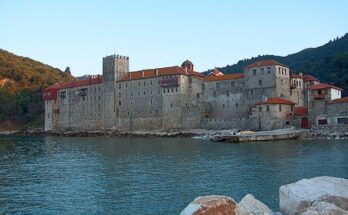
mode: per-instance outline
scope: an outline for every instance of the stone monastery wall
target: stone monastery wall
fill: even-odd
[[[202,128],[211,129],[228,129],[232,128],[260,130],[267,130],[281,128],[294,125],[295,111],[295,107],[302,107],[312,100],[307,97],[313,95],[306,89],[319,82],[308,84],[302,74],[290,74],[289,68],[273,60],[260,61],[246,67],[243,73],[224,75],[216,69],[210,74],[206,76],[194,71],[191,61],[185,61],[181,67],[177,66],[129,72],[129,57],[117,55],[111,55],[103,58],[103,76],[97,77],[60,84],[45,89],[43,96],[45,103],[45,130],[73,130],[116,129],[122,131],[147,130],[164,130]],[[319,103],[307,117],[315,118],[316,113],[321,111],[323,105]],[[300,122],[300,118],[295,122]]]

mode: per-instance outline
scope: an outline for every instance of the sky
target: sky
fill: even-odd
[[[196,71],[204,71],[211,68],[234,64],[239,60],[265,54],[271,54],[283,56],[300,51],[305,48],[321,46],[330,40],[348,33],[348,0],[342,0],[239,0],[111,0],[55,0],[0,0],[0,47],[15,54],[32,58],[63,70],[69,65],[74,76],[80,76],[86,74],[102,74],[102,58],[107,55],[118,54],[130,57],[130,71],[152,68],[180,65],[184,60],[189,59],[194,63]]]

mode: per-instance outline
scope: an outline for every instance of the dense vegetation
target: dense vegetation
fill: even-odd
[[[69,70],[65,72],[26,57],[21,57],[0,49],[0,129],[14,129],[32,127],[42,127],[44,120],[43,114],[44,112],[44,104],[41,98],[42,89],[61,81],[67,81],[73,78],[70,74]]]
[[[323,82],[334,84],[344,89],[344,94],[348,95],[348,33],[343,36],[344,37],[334,39],[333,41],[330,41],[324,45],[316,48],[308,48],[297,53],[286,56],[285,57],[272,55],[266,55],[255,57],[248,59],[240,60],[237,64],[229,65],[218,69],[226,74],[242,72],[244,67],[259,60],[269,59],[273,59],[289,66],[293,72],[313,75]]]

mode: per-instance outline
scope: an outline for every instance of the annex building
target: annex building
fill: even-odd
[[[90,76],[81,80],[77,80],[67,83],[59,83],[44,90],[43,97],[45,104],[45,130],[79,130],[112,129],[123,131],[146,130],[165,130],[202,128],[207,129],[228,129],[233,128],[255,130],[269,130],[292,126],[301,127],[308,127],[312,125],[337,124],[348,124],[348,97],[341,98],[342,89],[328,84],[322,83],[314,77],[307,75],[291,73],[289,67],[274,60],[266,60],[257,62],[245,67],[243,73],[233,74],[224,74],[216,69],[207,76],[195,71],[192,62],[188,61],[183,62],[181,66],[175,66],[129,72],[129,58],[125,56],[112,55],[103,58],[103,76]]]

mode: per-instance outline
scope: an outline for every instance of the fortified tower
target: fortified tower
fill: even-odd
[[[116,104],[118,92],[116,85],[116,81],[120,79],[125,76],[125,74],[129,72],[129,57],[118,55],[111,55],[103,58],[103,87],[104,95],[103,102],[104,100],[103,109],[104,107],[103,116],[104,128],[112,128],[116,126]]]
[[[261,101],[265,101],[268,97],[276,97],[281,98],[290,99],[290,73],[288,67],[274,60],[263,60],[252,64],[244,68],[245,80],[245,85],[249,99],[253,103]]]

